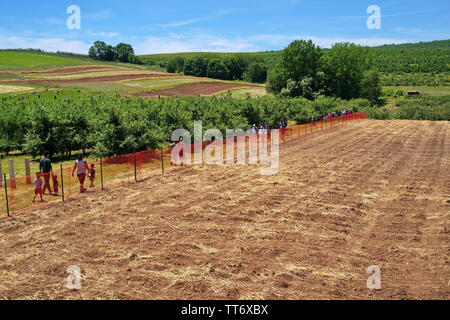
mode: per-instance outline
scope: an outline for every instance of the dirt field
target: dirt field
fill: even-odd
[[[182,86],[168,89],[149,92],[143,92],[135,94],[132,94],[133,96],[154,98],[159,96],[164,97],[185,96],[189,96],[210,95],[218,93],[224,91],[237,88],[244,88],[263,87],[259,85],[253,85],[236,83],[214,82],[209,83],[199,83]]]
[[[143,79],[154,78],[176,77],[176,75],[168,74],[157,74],[153,73],[151,74],[137,74],[121,75],[105,76],[101,76],[89,78],[65,79],[41,79],[19,80],[6,80],[2,82],[11,83],[34,84],[57,84],[78,83],[82,83],[105,82],[115,82],[122,81]]]
[[[8,219],[0,220],[0,299],[92,299],[96,298],[117,299],[342,299],[450,299],[449,251],[450,247],[450,122],[374,121],[367,120],[313,134],[282,145],[280,173],[269,177],[259,175],[259,168],[251,166],[231,166],[200,167],[174,170],[163,176],[158,175],[142,183],[125,185],[103,193],[89,194],[62,204],[46,207]],[[82,290],[73,292],[64,288],[65,270],[71,265],[78,265],[82,271]],[[368,291],[366,268],[377,264],[382,269],[382,290]]]
[[[20,73],[27,74],[69,74],[82,72],[91,71],[115,70],[120,70],[121,68],[111,66],[97,65],[88,65],[84,66],[76,66],[64,68],[50,70],[34,71],[22,72]]]

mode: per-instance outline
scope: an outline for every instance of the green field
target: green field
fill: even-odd
[[[0,71],[6,71],[10,72],[19,71],[31,71],[48,70],[67,67],[85,65],[107,65],[119,67],[126,67],[136,69],[148,70],[162,72],[166,70],[158,66],[141,66],[132,64],[96,61],[88,58],[75,58],[61,57],[50,55],[10,51],[0,51]]]
[[[408,91],[419,91],[425,96],[446,96],[450,95],[450,86],[385,86],[387,87],[383,87],[383,91],[390,89],[395,90],[393,91],[401,90],[405,93],[403,94],[406,95]]]
[[[0,70],[5,71],[16,71],[41,70],[81,65],[97,64],[97,61],[81,60],[52,56],[41,55],[17,52],[0,52]]]
[[[23,92],[27,92],[32,91],[35,89],[31,87],[20,86],[4,85],[0,85],[0,94],[14,93]]]
[[[46,53],[42,54],[12,51],[0,51],[0,85],[0,95],[5,95],[15,93],[23,93],[29,91],[34,91],[41,92],[47,89],[75,89],[91,91],[134,93],[145,91],[151,91],[167,89],[198,83],[220,81],[215,79],[179,76],[168,78],[159,78],[140,80],[110,81],[98,82],[84,82],[62,83],[58,80],[72,79],[93,78],[105,76],[114,76],[142,74],[147,74],[151,71],[162,72],[166,70],[157,65],[136,65],[110,62],[102,63],[98,61],[92,60],[87,57],[60,57]],[[99,65],[97,64],[112,66],[118,68],[115,70],[101,70],[83,71],[67,74],[24,74],[18,71],[49,70],[73,66],[92,65]],[[20,80],[32,80],[39,79],[48,80],[49,83],[40,84],[36,83],[31,84],[14,82]],[[9,84],[8,80],[12,80]]]

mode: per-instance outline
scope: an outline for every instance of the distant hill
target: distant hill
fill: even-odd
[[[450,40],[438,40],[438,41],[385,45],[372,48],[376,54],[376,65],[380,72],[387,73],[445,73],[450,72]],[[34,70],[64,67],[87,64],[105,64],[90,58],[86,55],[63,52],[52,53],[43,51],[39,49],[14,49],[0,50],[0,70]],[[268,51],[266,52],[234,53],[200,52],[165,54],[159,54],[143,55],[139,56],[147,66],[155,66],[166,68],[169,61],[179,57],[186,59],[201,56],[209,58],[220,58],[233,56],[240,57],[247,62],[261,62],[266,65],[269,69],[275,65],[282,51]]]
[[[137,65],[112,62],[104,62],[92,59],[86,55],[77,54],[66,52],[56,52],[58,53],[47,52],[37,49],[0,49],[0,71],[33,71],[54,69],[84,65],[102,65],[123,66],[132,68],[143,69]],[[164,70],[155,70],[159,72]]]
[[[380,72],[387,73],[438,73],[450,71],[450,40],[441,40],[437,41],[413,43],[397,44],[372,47],[376,55],[376,65]],[[227,57],[232,56],[241,57],[247,61],[259,61],[264,63],[269,69],[275,65],[282,51],[270,51],[266,52],[238,53],[191,52],[187,53],[157,54],[143,55],[139,57],[148,65],[158,65],[165,68],[170,60],[180,57],[187,59],[200,56],[207,57]]]
[[[401,44],[395,44],[385,45],[376,47],[374,48],[381,49],[389,48],[398,49],[412,49],[414,48],[419,49],[440,48],[450,48],[450,39],[448,40],[439,40],[428,42],[409,43]]]
[[[26,53],[22,52],[4,51],[0,51],[0,70],[6,71],[29,70],[36,70],[53,69],[80,65],[93,64],[98,62],[96,62],[84,59],[78,59],[54,56],[38,54]]]
[[[435,73],[450,72],[450,40],[442,40],[439,41],[412,43],[393,45],[386,45],[373,48],[377,56],[376,61],[377,66],[380,71],[386,73]]]

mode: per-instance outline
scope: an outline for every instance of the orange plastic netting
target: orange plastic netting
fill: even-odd
[[[42,188],[47,181],[51,188],[52,194],[49,194],[49,190],[44,190],[43,198],[44,202],[40,202],[40,192],[36,191],[35,183],[36,175],[7,178],[6,181],[0,180],[0,215],[11,215],[26,211],[46,203],[66,200],[80,194],[80,178],[85,179],[84,187],[91,191],[106,189],[117,184],[139,181],[158,174],[162,174],[172,166],[183,164],[177,163],[171,158],[172,148],[161,148],[108,158],[88,163],[88,167],[95,170],[95,174],[78,177],[77,172],[73,172],[73,167],[65,168],[53,168],[53,177],[49,174],[41,174],[39,178],[42,182]],[[287,127],[280,130],[280,142],[287,142],[309,134],[326,130],[339,126],[351,121],[365,119],[366,113],[356,113],[340,117]],[[239,138],[246,140],[245,150],[238,150],[236,144],[238,137],[218,141],[224,145],[223,160],[227,161],[232,155],[234,161],[240,152],[249,153],[254,145],[260,142],[261,135],[255,134]],[[192,143],[190,148],[191,163],[195,164],[196,159],[203,163],[205,152],[210,152],[208,146],[213,142],[203,142],[197,145]],[[271,137],[270,130],[264,138],[269,142]],[[32,202],[36,194],[36,202]],[[226,147],[230,143],[230,148]]]

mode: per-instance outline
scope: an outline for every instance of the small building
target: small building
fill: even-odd
[[[408,91],[408,96],[417,96],[421,95],[421,92],[419,91]]]

